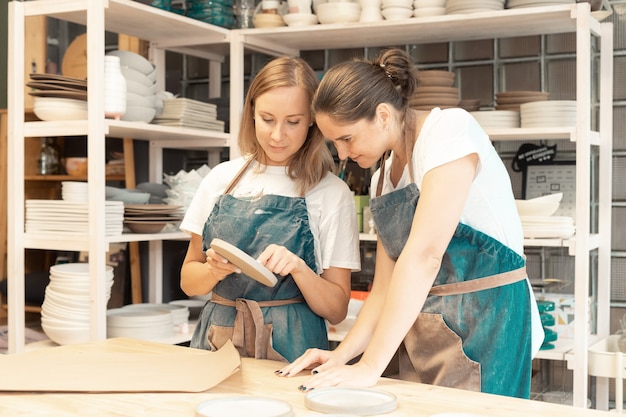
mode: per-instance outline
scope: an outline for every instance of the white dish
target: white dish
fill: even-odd
[[[335,387],[311,390],[306,393],[304,402],[306,407],[314,411],[325,413],[346,413],[356,415],[376,415],[391,412],[397,408],[397,397],[393,394],[379,389],[365,388]]]
[[[277,279],[275,275],[255,259],[233,245],[220,239],[214,238],[211,242],[210,247],[217,253],[227,259],[232,263],[240,268],[243,273],[263,284],[272,287],[276,285]]]
[[[155,69],[151,63],[147,59],[140,55],[131,51],[115,50],[106,54],[109,55],[118,56],[120,59],[120,65],[129,67],[134,69],[146,75],[151,74]]]
[[[252,416],[257,417],[291,417],[294,415],[292,406],[288,403],[283,401],[267,398],[248,396],[234,396],[236,397],[221,398],[205,401],[196,406],[195,417],[248,417]]]
[[[295,13],[291,13],[289,14],[285,14],[283,17],[284,22],[289,26],[308,26],[318,24],[318,19],[315,14]]]

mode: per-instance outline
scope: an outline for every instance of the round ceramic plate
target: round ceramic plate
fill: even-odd
[[[381,390],[369,388],[361,388],[335,387],[333,388],[326,388],[316,389],[308,392],[305,397],[305,406],[314,411],[325,413],[341,413],[357,415],[373,415],[382,414],[393,411],[397,408],[397,398],[392,394]]]
[[[247,417],[251,416],[260,417],[290,417],[294,416],[292,407],[290,404],[283,401],[267,398],[248,396],[238,396],[236,397],[223,398],[205,401],[201,403],[196,407],[195,414],[196,417]]]
[[[277,283],[277,279],[274,274],[256,260],[235,246],[218,238],[214,238],[211,242],[210,247],[217,253],[227,259],[242,270],[242,272],[259,282],[265,285],[272,287]]]

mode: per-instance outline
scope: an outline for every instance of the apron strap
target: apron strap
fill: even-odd
[[[263,330],[265,325],[261,307],[271,307],[305,302],[303,298],[296,298],[281,300],[257,301],[240,298],[234,300],[230,300],[213,293],[210,301],[220,305],[235,307],[237,311],[235,319],[232,340],[233,344],[243,355],[257,359],[267,359],[267,347],[269,343],[269,334]]]
[[[224,194],[230,194],[230,193],[242,177],[247,169],[250,165],[254,159],[253,157],[250,157],[244,164],[237,174],[235,176],[228,185],[224,192]]]
[[[481,278],[455,283],[438,285],[431,288],[428,296],[444,296],[465,294],[498,287],[518,282],[526,278],[527,277],[526,266],[510,271]]]

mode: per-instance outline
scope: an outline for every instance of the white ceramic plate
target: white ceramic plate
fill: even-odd
[[[277,283],[277,279],[274,274],[256,260],[238,248],[231,244],[220,239],[214,238],[211,242],[210,247],[217,253],[227,259],[232,263],[237,266],[248,276],[265,285],[272,287]]]
[[[248,396],[237,396],[235,397],[221,398],[202,402],[196,407],[195,414],[196,417],[248,417],[252,416],[257,417],[291,417],[294,415],[292,405],[283,401],[267,398]]]
[[[334,387],[332,388],[323,388],[310,391],[305,395],[305,406],[314,411],[325,413],[343,413],[357,415],[375,415],[382,414],[393,411],[397,408],[397,398],[392,394],[381,390],[369,388],[365,388]]]

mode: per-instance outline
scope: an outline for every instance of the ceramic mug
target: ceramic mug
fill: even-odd
[[[312,6],[312,0],[288,0],[288,13],[312,14],[311,4]]]

